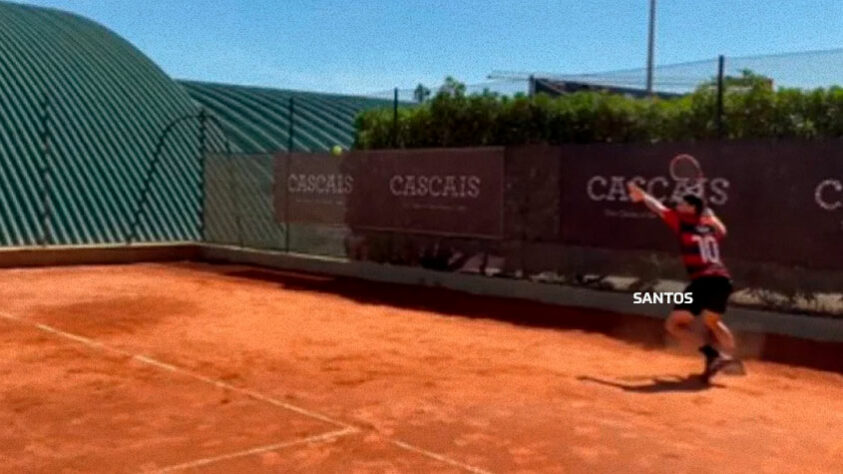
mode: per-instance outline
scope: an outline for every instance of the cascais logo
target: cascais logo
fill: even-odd
[[[393,175],[389,181],[389,189],[393,196],[412,197],[453,198],[461,198],[476,199],[480,197],[482,180],[479,176],[471,175]]]
[[[650,194],[661,201],[679,201],[684,195],[693,194],[703,197],[711,204],[720,206],[725,204],[728,200],[728,190],[731,182],[724,178],[701,179],[698,183],[690,184],[685,180],[671,180],[663,176],[659,176],[649,179],[639,176],[630,177],[626,176],[608,176],[594,175],[587,182],[586,191],[591,201],[606,202],[629,202],[627,187],[627,182],[633,182]]]
[[[288,177],[287,184],[289,192],[295,194],[347,195],[353,191],[354,180],[351,175],[339,174],[293,174]]]

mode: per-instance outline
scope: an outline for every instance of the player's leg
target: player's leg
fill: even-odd
[[[712,344],[713,336],[708,328],[699,317],[709,300],[710,290],[705,279],[695,279],[685,288],[685,293],[690,293],[691,299],[675,306],[674,311],[668,319],[666,326],[667,330],[676,337],[688,344],[693,344],[704,357],[705,362],[702,376],[706,382],[710,376],[712,364],[721,355]]]
[[[670,314],[665,322],[665,328],[667,332],[681,343],[687,346],[699,347],[702,343],[702,338],[699,330],[695,327],[696,323],[694,314],[688,309],[677,307]]]
[[[711,371],[712,365],[721,355],[710,343],[712,336],[708,329],[699,318],[695,316],[692,309],[676,309],[668,316],[665,326],[668,333],[678,340],[686,347],[695,347],[702,353],[705,359],[702,376],[706,383],[713,372]]]
[[[705,376],[709,378],[721,370],[728,369],[734,373],[745,373],[742,364],[733,357],[736,348],[735,339],[732,333],[722,320],[722,315],[725,313],[729,298],[732,292],[732,286],[729,279],[722,277],[706,278],[702,285],[704,296],[701,300],[702,308],[702,320],[717,342],[718,350],[718,356],[707,364]]]
[[[721,371],[734,375],[742,375],[746,373],[743,363],[734,356],[736,346],[734,337],[729,329],[723,322],[720,314],[712,311],[706,310],[703,314],[704,322],[706,326],[715,337],[718,346],[717,357],[707,362],[706,370],[704,376],[706,380]]]
[[[731,332],[723,321],[722,316],[726,312],[728,301],[733,289],[730,279],[723,277],[706,277],[698,280],[700,289],[700,306],[703,322],[714,336],[720,349],[730,354],[735,351],[735,340]]]
[[[699,285],[692,281],[683,292],[692,294],[692,300],[683,302],[675,305],[673,310],[665,322],[665,328],[667,332],[682,343],[689,346],[698,347],[704,343],[704,335],[696,318],[696,315],[700,314],[701,308],[696,294],[699,290]]]
[[[703,321],[705,325],[711,332],[714,336],[720,350],[733,355],[735,348],[735,340],[732,333],[722,320],[722,314],[709,310],[704,310],[702,316]]]

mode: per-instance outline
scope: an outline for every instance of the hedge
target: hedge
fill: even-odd
[[[443,88],[431,99],[417,105],[400,107],[398,111],[397,144],[400,148],[453,147],[495,145],[513,145],[533,143],[655,142],[705,139],[718,137],[717,122],[717,90],[713,81],[703,84],[692,94],[672,99],[645,98],[640,99],[602,92],[581,92],[552,98],[545,95],[508,97],[489,92],[466,96],[465,87],[449,78]],[[770,80],[746,70],[741,76],[725,78],[722,138],[731,139],[775,137],[806,138],[843,137],[843,89],[836,87],[812,90],[790,89],[774,90]],[[362,149],[393,148],[393,109],[367,110],[357,117],[355,147]]]

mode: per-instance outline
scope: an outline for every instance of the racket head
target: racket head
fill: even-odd
[[[677,181],[683,181],[689,183],[693,183],[702,180],[704,176],[698,160],[689,154],[678,154],[671,160],[669,168],[671,177]]]

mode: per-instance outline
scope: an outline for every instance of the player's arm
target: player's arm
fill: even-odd
[[[714,213],[710,208],[706,208],[701,217],[703,221],[713,226],[720,237],[725,237],[727,233],[727,229],[725,225]]]
[[[668,208],[657,199],[646,192],[633,182],[629,182],[628,185],[629,196],[633,202],[643,202],[651,211],[660,216],[664,215]]]
[[[633,202],[643,202],[651,211],[657,215],[674,231],[678,231],[679,225],[678,218],[675,211],[667,207],[657,199],[651,195],[647,193],[634,183],[630,181],[628,188],[630,197]]]

